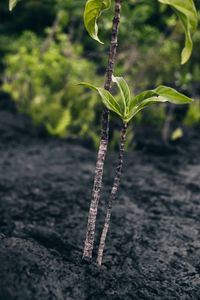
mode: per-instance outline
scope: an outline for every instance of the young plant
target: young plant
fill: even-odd
[[[110,46],[110,50],[105,84],[104,89],[96,87],[90,84],[82,83],[82,85],[95,90],[99,93],[106,107],[103,112],[101,129],[102,133],[97,159],[91,203],[89,213],[83,257],[91,259],[92,255],[95,233],[96,218],[101,189],[104,164],[108,143],[109,121],[109,110],[113,111],[119,115],[122,119],[124,124],[121,133],[121,141],[119,158],[119,162],[108,206],[106,218],[101,238],[98,256],[98,264],[101,264],[106,237],[110,219],[110,213],[113,199],[115,199],[120,180],[123,160],[124,144],[128,122],[130,121],[137,112],[149,105],[159,102],[165,102],[167,101],[180,104],[179,101],[190,101],[174,90],[163,86],[159,87],[155,90],[145,92],[130,100],[130,97],[123,96],[123,105],[117,102],[110,92],[112,80],[111,81],[116,53],[120,15],[122,0],[115,0],[115,15],[113,21],[112,36]],[[193,0],[185,0],[184,2],[179,0],[157,0],[161,3],[169,5],[175,12],[182,24],[185,34],[185,46],[182,52],[181,59],[182,64],[186,63],[191,56],[193,44],[192,41],[192,35],[195,31],[197,26],[197,14]],[[102,43],[98,37],[98,33],[97,18],[101,15],[102,11],[109,8],[111,4],[111,0],[87,0],[84,16],[85,27],[92,38]],[[125,92],[129,93],[126,82],[121,78],[113,78],[117,84],[120,89],[121,94]]]
[[[169,102],[175,104],[184,104],[191,103],[193,100],[184,95],[169,87],[165,86],[160,86],[155,89],[145,91],[135,96],[131,96],[131,93],[129,87],[126,82],[122,77],[116,77],[112,76],[112,81],[117,84],[120,92],[120,99],[115,98],[111,93],[104,89],[96,87],[90,84],[83,82],[79,84],[85,87],[89,88],[95,91],[99,94],[104,105],[111,111],[117,114],[121,118],[123,125],[121,130],[120,139],[120,145],[118,163],[116,169],[115,176],[109,199],[108,199],[106,215],[104,225],[101,236],[99,245],[97,261],[98,265],[102,264],[103,253],[104,251],[106,238],[110,222],[112,206],[113,202],[116,198],[121,178],[122,169],[123,163],[124,147],[126,139],[126,134],[128,125],[135,115],[140,111],[149,106],[154,104],[159,103]]]
[[[93,247],[95,235],[96,219],[98,208],[102,183],[103,171],[104,163],[108,145],[109,127],[109,110],[105,107],[102,113],[101,136],[96,165],[95,170],[94,183],[93,185],[91,201],[88,218],[86,234],[83,253],[83,258],[87,260],[92,258]],[[120,20],[121,6],[122,0],[115,0],[115,9],[112,28],[109,54],[104,86],[105,91],[111,91],[112,77],[115,61],[118,42],[118,36]],[[91,37],[96,40],[102,43],[98,37],[98,32],[97,19],[101,14],[103,10],[110,8],[111,0],[88,0],[86,3],[84,15],[84,20],[85,26]]]
[[[91,203],[89,212],[86,236],[83,254],[83,258],[88,259],[92,258],[93,247],[95,234],[96,219],[101,190],[104,164],[108,144],[109,124],[109,110],[115,112],[123,121],[121,132],[119,160],[113,185],[108,203],[107,212],[104,226],[101,237],[98,254],[97,263],[101,265],[107,232],[109,227],[111,213],[112,203],[116,196],[120,181],[123,162],[124,145],[126,137],[126,133],[128,124],[135,115],[141,110],[150,105],[160,102],[164,102],[168,101],[177,104],[191,103],[191,99],[168,87],[161,86],[153,90],[146,91],[134,97],[130,97],[130,91],[128,85],[122,77],[114,77],[113,72],[116,56],[121,9],[123,0],[87,0],[84,15],[84,22],[87,30],[91,37],[100,43],[102,43],[98,36],[98,28],[97,21],[103,11],[111,7],[112,2],[115,2],[115,11],[113,21],[108,62],[105,79],[104,88],[98,88],[93,85],[86,83],[80,83],[84,86],[92,89],[99,93],[103,102],[105,107],[102,113],[101,136],[100,144],[97,157]],[[168,5],[173,9],[181,22],[185,33],[185,46],[181,55],[181,64],[185,64],[191,55],[193,46],[192,40],[192,36],[196,29],[197,25],[197,14],[193,0],[158,0],[160,3]],[[110,93],[112,84],[112,81],[117,84],[121,94],[121,98],[119,101]],[[19,0],[9,0],[9,8],[10,12],[15,7]]]

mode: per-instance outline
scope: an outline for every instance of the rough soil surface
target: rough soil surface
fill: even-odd
[[[17,115],[14,108],[7,110],[1,104],[0,109],[0,300],[144,300],[200,300],[200,144],[198,132],[190,134],[177,144],[167,147],[157,143],[152,144],[147,135],[135,150],[126,154],[124,174],[118,199],[114,205],[113,214],[102,268],[98,268],[95,263],[89,265],[81,261],[82,249],[85,233],[96,153],[79,145],[46,137],[37,137],[27,119]],[[116,155],[114,153],[109,155],[106,165],[104,188],[100,209],[97,240],[104,216],[103,209],[112,181]]]

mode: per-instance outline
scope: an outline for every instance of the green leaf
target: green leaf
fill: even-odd
[[[9,0],[9,9],[11,12],[16,5],[19,0]]]
[[[194,4],[193,0],[157,0],[160,2],[171,6],[179,18],[181,22],[184,29],[185,35],[185,46],[182,52],[181,57],[181,63],[183,64],[187,62],[191,55],[193,47],[192,36],[196,29],[197,28],[198,18],[197,12]]]
[[[137,106],[132,105],[132,109],[130,109],[129,115],[127,117],[125,121],[128,122],[140,111],[148,106],[158,103],[164,102],[168,102],[167,101],[164,97],[156,96],[152,96],[152,97],[144,99],[141,103]]]
[[[112,81],[117,84],[118,88],[119,88],[122,100],[122,104],[120,103],[118,104],[121,104],[121,108],[123,112],[124,115],[128,114],[128,111],[131,98],[130,91],[128,84],[126,82],[123,77],[116,77],[112,76]]]
[[[82,82],[77,85],[80,85],[90,89],[94,90],[99,93],[100,96],[103,103],[107,108],[108,109],[114,112],[120,116],[122,119],[123,117],[121,116],[123,116],[120,105],[119,104],[115,98],[114,98],[110,92],[102,88],[98,88],[91,84],[85,83],[86,82]]]
[[[88,32],[92,38],[102,44],[103,44],[100,40],[98,36],[98,28],[97,21],[103,11],[111,7],[111,0],[87,0],[84,13],[84,21],[85,27]]]
[[[172,88],[164,86],[160,86],[153,90],[153,92],[154,92],[161,96],[166,97],[164,98],[168,100],[166,101],[176,104],[184,104],[191,103],[193,100],[190,98],[186,96]]]
[[[147,99],[153,98],[154,96],[157,97],[158,95],[157,93],[151,90],[147,90],[147,91],[142,92],[133,98],[130,103],[129,109],[130,111],[134,108],[140,105]]]
[[[152,105],[152,104],[168,102],[176,104],[183,104],[190,103],[194,100],[178,92],[174,89],[169,87],[164,86],[160,86],[153,90],[148,90],[144,92],[141,93],[133,98],[130,104],[130,112],[125,121],[129,122],[137,113],[148,106]]]
[[[98,88],[91,84],[85,82],[81,82],[76,85],[78,85],[82,86],[86,88],[91,89],[97,92],[98,92]]]

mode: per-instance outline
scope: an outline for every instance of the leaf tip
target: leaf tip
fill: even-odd
[[[102,45],[104,45],[104,41],[103,43],[99,38],[96,39],[94,39]]]
[[[187,63],[190,57],[190,55],[187,55],[186,57],[185,52],[183,49],[181,56],[181,65],[183,65]]]

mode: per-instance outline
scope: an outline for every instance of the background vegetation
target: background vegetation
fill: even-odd
[[[0,5],[0,60],[1,91],[8,93],[16,103],[19,111],[30,116],[36,126],[42,126],[48,133],[62,137],[81,138],[95,146],[98,142],[98,138],[101,109],[101,102],[96,94],[83,92],[83,88],[75,86],[82,80],[98,85],[102,85],[107,61],[112,16],[110,12],[106,12],[100,22],[101,38],[105,43],[101,46],[91,39],[84,29],[82,17],[85,1],[79,0],[31,0],[20,2],[11,14],[8,10],[7,0]],[[165,107],[158,106],[147,110],[139,114],[133,125],[129,130],[129,143],[131,143],[134,131],[141,124],[151,126],[165,140],[171,137],[175,138],[181,136],[187,126],[198,126],[200,122],[200,108],[198,99],[200,94],[200,61],[199,57],[200,35],[200,26],[194,37],[194,52],[188,64],[180,66],[180,54],[185,38],[173,12],[167,7],[154,0],[130,0],[124,2],[123,13],[120,34],[120,43],[118,51],[118,62],[114,75],[124,75],[135,93],[147,88],[152,88],[159,84],[169,85],[193,97],[197,100],[194,104],[188,107],[175,109],[169,105]],[[117,131],[118,121],[113,117],[111,129],[112,147],[115,147],[117,139]],[[200,16],[200,2],[196,1],[197,8]]]

